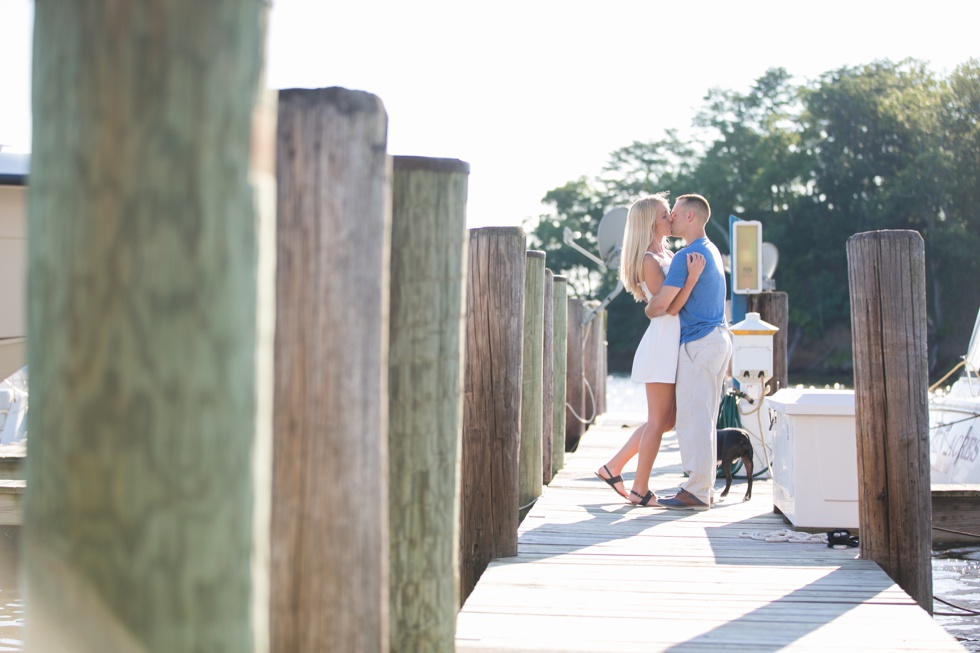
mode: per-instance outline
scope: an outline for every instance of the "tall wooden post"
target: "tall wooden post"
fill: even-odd
[[[563,275],[555,275],[553,293],[554,322],[553,331],[553,377],[554,381],[553,396],[553,416],[552,421],[553,429],[552,452],[552,476],[564,467],[564,461],[566,430],[566,404],[567,308],[568,304],[567,293],[567,278]]]
[[[459,469],[462,414],[463,302],[468,238],[465,223],[468,164],[457,160],[397,156],[393,158],[392,235],[390,300],[389,403],[390,618],[392,651],[424,653],[455,650],[455,625],[459,602]]]
[[[856,432],[858,463],[860,541],[862,557],[874,560],[922,607],[932,613],[930,450],[929,444],[924,245],[921,236],[915,231],[880,231],[853,235],[847,243],[854,365]]]
[[[775,333],[773,340],[773,375],[768,384],[769,389],[767,394],[772,395],[780,389],[788,387],[788,360],[787,356],[788,344],[788,295],[784,292],[766,292],[748,296],[747,311],[759,313],[761,319],[775,326],[780,330]]]
[[[606,409],[608,369],[607,350],[608,350],[607,335],[607,322],[608,314],[604,309],[600,314],[599,318],[601,321],[601,330],[599,336],[598,347],[597,388],[598,386],[597,399],[597,415],[606,413]]]
[[[548,485],[551,481],[553,475],[552,468],[554,428],[554,328],[554,275],[551,269],[546,268],[544,272],[542,361],[542,479],[543,485]]]
[[[605,310],[600,310],[593,314],[584,328],[584,363],[585,377],[588,385],[586,392],[586,410],[589,414],[583,417],[591,417],[590,424],[594,422],[596,416],[604,411],[605,395],[605,382],[606,378],[604,361],[605,357]],[[599,302],[591,301],[587,303],[586,314],[590,313],[599,306]]]
[[[489,227],[470,230],[467,276],[464,399],[461,482],[461,601],[465,600],[491,559],[517,555],[524,302],[524,272],[526,253],[526,236],[520,227]]]
[[[281,91],[278,136],[278,295],[276,336],[271,601],[272,651],[280,652],[332,650],[341,641],[346,651],[388,651],[388,476],[387,455],[389,195],[389,161],[385,152],[387,119],[381,100],[371,94],[338,88]]]
[[[259,235],[273,216],[259,208],[272,183],[273,160],[261,138],[274,132],[275,108],[259,101],[268,8],[260,3],[149,0],[124,6],[103,2],[39,3],[35,6],[33,81],[34,113],[28,223],[28,357],[31,392],[22,567],[30,605],[25,634],[25,650],[100,653],[107,651],[268,651],[267,590],[269,477],[267,464],[271,383],[258,373],[272,346],[259,298],[269,298],[270,268]]]
[[[521,414],[520,490],[519,501],[522,518],[541,494],[543,481],[542,458],[543,395],[542,382],[543,323],[545,252],[533,250],[526,252],[524,309],[524,324]]]
[[[574,452],[585,430],[586,397],[584,381],[584,334],[582,320],[585,314],[585,308],[580,298],[568,297],[567,305],[566,380],[566,414],[565,419],[566,427],[565,452]]]

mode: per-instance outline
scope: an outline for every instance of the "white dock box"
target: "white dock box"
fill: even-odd
[[[774,505],[797,529],[828,530],[842,528],[854,529],[859,528],[856,437],[853,390],[785,388],[764,399],[773,423],[770,432],[772,451]]]

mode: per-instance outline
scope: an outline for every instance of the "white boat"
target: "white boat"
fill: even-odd
[[[26,437],[28,401],[28,378],[26,364],[25,294],[26,290],[26,220],[27,186],[30,158],[28,154],[0,152],[0,282],[0,387],[0,479],[4,478],[4,460],[11,456],[23,458],[18,448],[22,448]]]
[[[0,381],[7,378],[26,365],[26,230],[27,180],[31,156],[27,154],[0,152]]]
[[[929,406],[931,463],[931,482],[934,486],[941,484],[980,485],[980,394],[980,313],[978,313],[968,350],[961,363],[963,371],[958,379],[946,390],[937,390],[930,393]]]

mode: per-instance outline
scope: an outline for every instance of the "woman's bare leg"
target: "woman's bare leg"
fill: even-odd
[[[663,433],[673,424],[676,407],[675,405],[674,384],[656,383],[646,383],[648,411],[648,419],[640,437],[638,452],[637,468],[629,498],[632,503],[640,503],[649,491],[649,478],[662,441]]]
[[[604,465],[597,470],[596,474],[605,479],[621,475],[623,469],[632,458],[637,455],[639,449],[641,437],[645,429],[646,424],[642,424],[634,430],[634,431],[618,452]],[[615,490],[625,498],[628,498],[624,484],[620,483],[616,483]]]

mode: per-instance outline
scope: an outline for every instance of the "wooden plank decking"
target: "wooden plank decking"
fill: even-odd
[[[973,484],[933,484],[931,488],[932,506],[933,544],[945,545],[958,544],[978,544],[980,537],[971,534],[980,533],[980,486]]]
[[[751,502],[742,502],[746,481],[737,479],[728,498],[709,512],[697,513],[628,506],[592,473],[621,445],[631,431],[614,417],[603,416],[584,436],[577,452],[565,455],[565,465],[519,527],[519,556],[492,561],[458,615],[456,642],[457,652],[527,652],[784,651],[966,651],[873,562],[858,559],[858,549],[831,549],[822,543],[764,542],[743,534],[781,531],[790,527],[774,512],[770,480],[756,478]],[[670,494],[683,479],[675,434],[667,433],[650,485],[659,494]],[[633,466],[625,473],[628,490]]]

